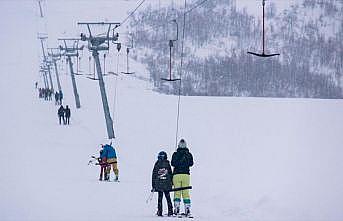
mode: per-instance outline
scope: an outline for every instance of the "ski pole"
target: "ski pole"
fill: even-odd
[[[155,191],[151,191],[151,192],[148,197],[146,201],[147,204],[152,201],[153,196],[154,192]]]

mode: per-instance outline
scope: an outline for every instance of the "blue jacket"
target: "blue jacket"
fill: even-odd
[[[115,149],[110,145],[107,144],[103,146],[103,157],[106,157],[107,159],[112,158],[117,158]]]

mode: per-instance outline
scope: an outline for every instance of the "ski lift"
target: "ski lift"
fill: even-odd
[[[76,73],[73,74],[78,75],[84,75],[78,72],[80,72],[79,67],[79,62],[80,64],[79,58],[82,58],[78,55],[80,54],[77,52],[76,59]]]
[[[118,74],[114,72],[110,71],[108,73],[109,75],[113,75],[118,76]]]
[[[174,21],[176,25],[176,28],[177,32],[176,39],[170,40],[169,41],[169,47],[170,51],[169,49],[170,54],[169,59],[169,78],[161,78],[161,80],[172,82],[182,80],[179,78],[172,78],[172,49],[174,45],[174,41],[175,43],[178,39],[178,25],[175,19],[171,21]]]
[[[107,76],[109,74],[106,74],[106,54],[105,52],[103,56],[104,58],[103,63],[104,61],[103,66],[103,76]]]
[[[119,72],[118,70],[119,68],[119,53],[121,49],[121,43],[119,42],[114,42],[112,43],[116,45],[117,53],[117,69],[116,73],[114,72],[108,72],[108,74],[118,76]]]
[[[131,48],[132,50],[133,46],[133,36],[131,39],[131,45],[126,48],[126,59],[127,71],[125,72],[121,72],[121,73],[129,75],[132,74],[134,74],[134,72],[130,72],[129,69],[129,53]]]
[[[279,53],[267,54],[265,52],[265,36],[264,21],[265,9],[264,11],[265,5],[265,1],[267,0],[262,0],[263,12],[263,27],[262,34],[263,32],[262,45],[262,53],[260,54],[261,53],[252,52],[248,52],[246,53],[250,54],[260,57],[269,57],[281,55]]]
[[[99,80],[99,79],[95,77],[95,61],[93,61],[93,75],[91,72],[91,58],[93,57],[89,56],[89,74],[87,75],[90,75],[86,77],[89,79],[94,80]]]

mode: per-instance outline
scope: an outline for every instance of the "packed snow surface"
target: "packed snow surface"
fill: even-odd
[[[120,183],[98,181],[99,167],[87,164],[91,155],[97,155],[106,132],[98,84],[82,76],[76,76],[82,108],[76,111],[73,97],[70,77],[61,66],[61,80],[66,102],[72,109],[71,126],[58,125],[57,108],[53,103],[39,99],[34,83],[39,77],[39,46],[37,38],[37,6],[35,1],[0,1],[2,12],[0,16],[2,51],[0,62],[0,92],[2,96],[0,134],[1,171],[0,180],[0,220],[155,220],[170,220],[170,218],[156,218],[156,194],[151,203],[145,203],[151,188],[151,173],[158,151],[165,150],[170,157],[175,149],[175,139],[177,104],[177,97],[155,93],[150,84],[133,76],[106,77],[105,83],[117,138],[115,142],[119,161]],[[343,220],[343,172],[343,135],[343,101],[336,100],[198,97],[181,97],[179,138],[185,138],[194,157],[195,164],[191,169],[191,181],[193,188],[191,192],[192,210],[196,220],[236,221],[265,220],[321,220],[326,221]],[[64,17],[62,4],[54,1],[55,10],[50,9],[49,18],[59,23],[50,22],[48,28],[63,32],[63,25],[68,23],[69,13]],[[133,70],[140,76],[148,76],[143,65],[134,65]],[[110,62],[109,71],[117,68]],[[125,67],[123,62],[119,67],[123,72]],[[132,8],[135,4],[123,6]],[[84,51],[85,58],[90,52]],[[117,1],[124,5],[127,1]],[[88,70],[85,62],[83,70]],[[84,4],[80,9],[85,10]]]

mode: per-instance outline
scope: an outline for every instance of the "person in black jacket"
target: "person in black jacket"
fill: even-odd
[[[185,140],[181,139],[178,145],[177,151],[173,153],[172,157],[171,164],[174,168],[173,175],[173,180],[174,188],[185,187],[190,186],[190,171],[189,167],[193,166],[193,156],[189,151]],[[191,203],[189,191],[190,190],[186,189],[181,191],[175,191],[174,196],[174,202],[175,214],[180,214],[180,208],[181,196],[182,196],[184,204],[186,216],[191,216],[190,211]]]
[[[71,114],[70,107],[69,109],[68,105],[66,105],[65,112],[66,124],[68,124],[69,126]]]
[[[170,164],[168,160],[167,161],[167,156],[166,152],[162,151],[158,154],[158,159],[154,166],[152,174],[152,191],[157,191],[158,193],[158,209],[157,214],[158,216],[162,216],[162,205],[163,193],[165,196],[167,201],[168,209],[168,216],[172,216],[173,214],[173,209],[169,191],[172,189],[172,172]]]
[[[65,124],[65,120],[64,113],[65,115],[65,110],[63,106],[62,104],[58,110],[59,124],[61,124],[61,120],[63,119],[63,124]]]

